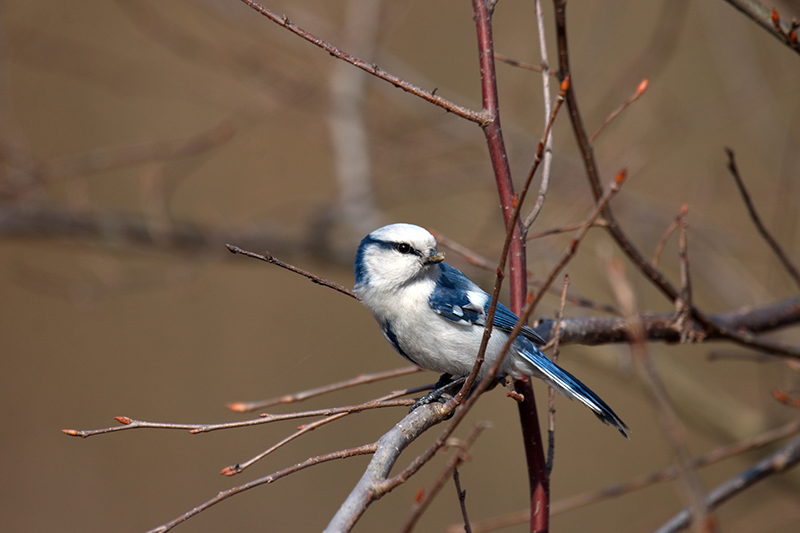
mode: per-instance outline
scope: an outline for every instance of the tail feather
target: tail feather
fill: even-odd
[[[527,350],[519,352],[536,368],[536,374],[561,393],[571,399],[576,399],[591,409],[594,414],[603,422],[614,427],[624,436],[628,438],[629,428],[603,400],[574,376],[554,363],[538,349],[534,348],[538,353],[531,354]]]

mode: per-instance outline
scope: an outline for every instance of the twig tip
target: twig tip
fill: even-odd
[[[132,421],[129,417],[123,416],[116,416],[118,417],[114,417],[117,422],[124,425],[129,425],[133,422]]]
[[[230,410],[236,412],[246,412],[247,409],[245,404],[242,402],[232,402],[234,403],[230,403],[226,404],[226,407]]]

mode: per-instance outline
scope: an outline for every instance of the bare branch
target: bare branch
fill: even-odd
[[[609,257],[608,266],[608,277],[613,291],[629,323],[629,338],[634,360],[646,390],[657,412],[664,436],[672,452],[674,464],[685,495],[689,502],[693,519],[698,524],[697,533],[714,533],[716,521],[705,503],[706,491],[692,463],[687,441],[687,433],[684,425],[678,416],[668,395],[662,379],[648,351],[642,326],[639,320],[635,293],[625,271],[625,267],[619,258]]]
[[[292,394],[280,396],[265,400],[250,402],[236,402],[226,405],[230,410],[237,412],[249,412],[281,404],[293,403],[355,386],[420,372],[420,368],[416,366],[408,366],[388,371],[357,375],[353,378]]]
[[[407,519],[400,531],[406,533],[412,531],[417,522],[433,500],[451,477],[457,475],[457,469],[462,463],[468,459],[468,452],[472,445],[484,430],[488,427],[488,423],[479,423],[472,431],[464,441],[457,441],[453,444],[454,450],[453,454],[448,461],[446,466],[439,475],[429,489],[425,491],[421,499],[415,502]],[[462,500],[460,488],[459,491],[459,499]],[[462,512],[466,513],[465,509],[462,504]]]
[[[220,502],[230,497],[255,487],[276,481],[281,478],[309,467],[333,460],[375,453],[379,446],[378,442],[310,458],[297,464],[269,475],[221,492],[216,496],[169,522],[150,530],[146,533],[165,533],[181,523]]]
[[[443,420],[447,412],[444,405],[437,403],[420,406],[408,415],[380,438],[371,461],[361,478],[325,529],[325,533],[343,532],[350,531],[372,502],[380,498],[388,492],[382,482],[386,477],[404,449],[426,430]]]
[[[553,502],[550,510],[553,515],[562,513],[649,487],[658,483],[675,479],[678,475],[678,471],[673,465],[663,470],[640,476],[624,482],[609,485],[597,491],[586,492],[578,494]],[[741,454],[761,448],[782,439],[800,433],[800,421],[794,421],[752,438],[733,444],[719,447],[693,460],[691,465],[695,468],[701,468]],[[526,522],[529,514],[528,508],[512,513],[495,517],[473,524],[473,533],[482,533]],[[448,533],[458,533],[456,525],[447,528]]]
[[[263,414],[259,418],[236,422],[212,424],[186,424],[151,422],[138,420],[123,416],[114,417],[123,425],[93,430],[83,430],[65,429],[61,431],[67,435],[85,438],[97,435],[125,430],[146,428],[153,429],[164,429],[187,430],[192,434],[205,433],[219,430],[252,426],[287,420],[310,417],[327,416],[342,413],[353,413],[373,409],[386,407],[409,406],[413,404],[414,400],[389,400],[383,401],[375,400],[361,404],[349,406],[282,414]]]
[[[734,496],[742,492],[758,482],[772,475],[785,472],[797,465],[800,460],[800,438],[794,440],[786,446],[777,452],[760,461],[750,468],[733,477],[726,482],[718,486],[709,493],[705,503],[709,509],[714,509]],[[692,517],[688,509],[684,509],[655,532],[658,533],[672,533],[690,526]]]
[[[593,143],[602,130],[611,122],[623,111],[641,96],[643,95],[649,84],[649,80],[646,78],[640,82],[634,94],[627,99],[606,118],[589,138],[589,142]]]
[[[800,46],[798,46],[797,27],[796,23],[789,23],[781,19],[774,7],[771,11],[766,6],[757,0],[725,0],[730,4],[790,48],[799,53],[800,53]]]
[[[316,275],[275,258],[267,251],[264,255],[258,254],[244,250],[235,245],[225,244],[231,253],[244,255],[250,257],[255,258],[291,271],[307,278],[314,283],[325,286],[358,300],[357,295],[345,287],[334,282],[329,281]]]
[[[724,148],[728,158],[728,168],[734,179],[739,189],[751,218],[757,229],[764,239],[772,249],[794,281],[800,288],[800,273],[785,253],[776,240],[762,222],[739,173],[735,158],[734,152],[729,148]]]
[[[332,56],[351,64],[405,91],[421,98],[458,116],[484,126],[490,119],[484,112],[476,112],[457,105],[429,91],[424,90],[393,75],[383,71],[375,64],[368,63],[341,50],[335,46],[319,38],[295,25],[285,16],[279,16],[261,5],[251,0],[240,0],[273,22],[326,51]]]

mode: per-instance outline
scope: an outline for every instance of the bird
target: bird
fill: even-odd
[[[376,229],[364,238],[358,247],[354,264],[355,276],[354,292],[375,318],[385,338],[400,355],[422,369],[443,373],[443,379],[453,376],[465,376],[471,373],[481,342],[492,297],[459,270],[444,262],[444,254],[438,250],[436,238],[426,229],[413,224],[397,223]],[[546,343],[530,326],[524,325],[499,368],[498,377],[509,376],[518,380],[527,375],[540,378],[562,394],[585,405],[603,422],[616,428],[623,436],[628,437],[629,428],[603,400],[579,380],[549,359],[537,346]],[[485,377],[498,357],[519,317],[498,301],[493,322],[493,330],[485,352],[485,360],[479,371],[478,379]]]

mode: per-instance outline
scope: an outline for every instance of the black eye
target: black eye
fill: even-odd
[[[406,254],[411,253],[412,249],[410,245],[406,243],[397,243],[395,247],[397,251],[401,253],[402,254]]]

